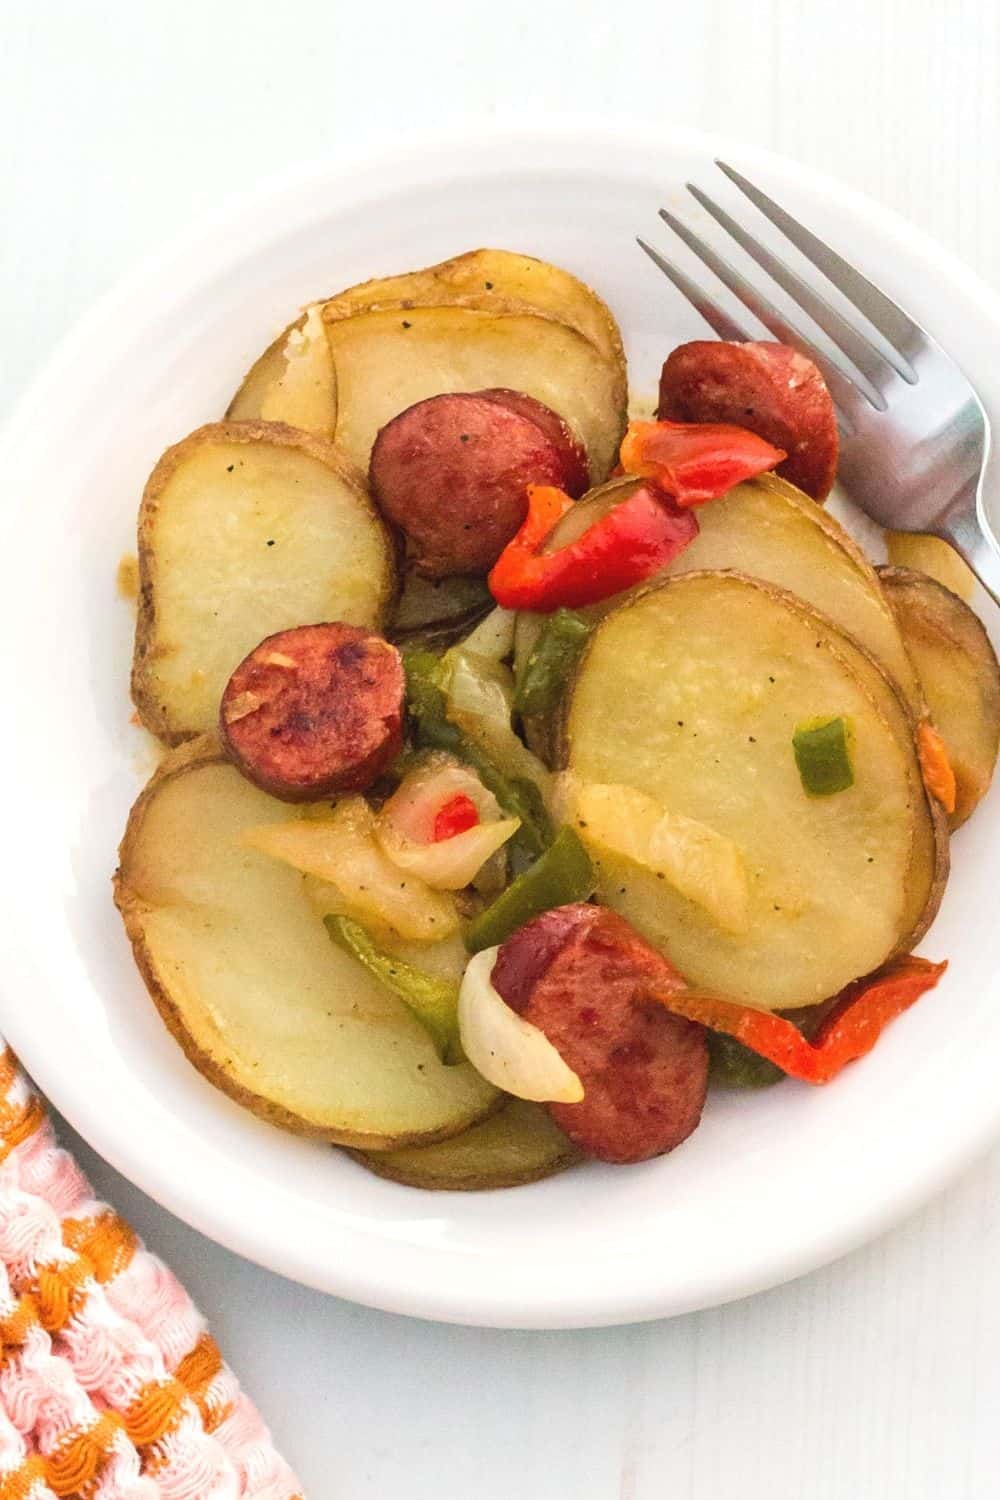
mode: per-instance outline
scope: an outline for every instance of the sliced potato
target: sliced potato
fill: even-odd
[[[324,438],[332,439],[336,423],[336,391],[332,361],[318,304],[312,304],[263,353],[248,372],[226,412],[226,419],[235,421],[254,420],[285,423]]]
[[[435,1144],[352,1154],[375,1174],[409,1186],[427,1189],[462,1191],[500,1189],[532,1183],[560,1171],[582,1159],[581,1153],[554,1123],[543,1107],[512,1098],[496,1113],[457,1136]]]
[[[891,684],[871,663],[866,674],[854,663],[864,655],[841,631],[792,596],[737,573],[689,573],[651,587],[609,614],[594,631],[569,692],[562,732],[562,757],[569,770],[585,781],[629,784],[730,839],[742,852],[749,880],[749,927],[745,934],[724,933],[703,909],[626,860],[601,858],[601,896],[664,950],[692,984],[771,1009],[814,1004],[883,962],[908,935],[917,903],[908,890],[917,838],[930,820],[908,719]],[[792,733],[802,721],[833,714],[847,716],[853,731],[855,785],[832,797],[809,797],[802,787],[792,750]]]
[[[852,635],[892,675],[916,710],[921,706],[920,685],[908,657],[895,618],[884,597],[875,572],[855,542],[821,506],[778,477],[768,474],[743,484],[697,511],[700,533],[661,575],[676,576],[696,570],[734,569],[789,590]],[[642,481],[618,479],[584,497],[558,524],[546,545],[546,551],[568,544],[597,518],[632,493]],[[525,615],[518,623],[517,663],[526,659],[540,629],[537,616]],[[607,613],[619,600],[607,600],[588,611],[596,619]]]
[[[956,807],[949,823],[955,829],[971,815],[991,783],[1000,743],[1000,673],[995,652],[983,625],[967,605],[945,586],[922,573],[899,568],[880,569],[882,585],[899,622],[906,644],[920,677],[933,720],[945,742],[956,780]]]
[[[299,873],[241,843],[246,829],[287,821],[288,807],[250,785],[224,760],[216,742],[208,737],[169,756],[133,809],[121,847],[114,892],[142,975],[167,1026],[196,1067],[223,1091],[256,1113],[288,1129],[372,1150],[443,1137],[462,1131],[492,1108],[497,1093],[466,1064],[448,1068],[439,1061],[430,1037],[405,1006],[330,941]]]
[[[975,576],[955,549],[942,539],[932,535],[892,531],[886,531],[886,543],[890,564],[896,568],[909,569],[926,574],[967,603],[972,597],[976,584]]]
[[[515,252],[479,248],[430,267],[392,277],[378,278],[347,289],[328,300],[327,305],[340,311],[382,304],[440,306],[472,297],[499,305],[506,300],[520,302],[573,327],[590,340],[619,372],[620,387],[619,402],[624,406],[626,381],[625,360],[620,332],[609,308],[591,288],[570,273],[550,263]]]
[[[504,387],[524,392],[551,407],[568,422],[586,446],[592,474],[602,479],[614,464],[624,425],[624,404],[619,373],[593,344],[576,329],[520,302],[470,298],[444,306],[379,305],[362,308],[330,301],[323,311],[334,366],[338,401],[336,441],[359,468],[366,469],[374,436],[391,418],[417,402],[438,394]]]
[[[379,629],[389,613],[395,589],[394,546],[361,481],[331,445],[280,423],[218,423],[202,427],[162,455],[145,488],[138,522],[140,591],[132,681],[133,696],[145,726],[170,744],[214,728],[225,683],[238,663],[265,635],[297,625],[332,620]]]

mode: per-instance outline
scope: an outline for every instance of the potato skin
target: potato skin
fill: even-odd
[[[492,1115],[445,1141],[384,1152],[351,1150],[349,1154],[375,1175],[399,1184],[431,1191],[489,1191],[528,1185],[561,1172],[583,1160],[580,1152],[545,1113],[545,1107],[506,1097]]]
[[[949,749],[956,778],[956,808],[947,821],[953,832],[969,818],[990,786],[1000,741],[1000,667],[989,636],[978,617],[963,600],[931,575],[905,568],[883,567],[878,570],[881,583],[920,672],[932,716]],[[950,683],[960,659],[971,671],[974,678],[959,691]],[[969,736],[980,743],[969,746]],[[946,651],[950,662],[940,659]],[[960,740],[965,739],[965,755]]]
[[[317,460],[366,497],[365,480],[330,442],[282,423],[222,421],[203,425],[166,450],[157,462],[146,483],[139,510],[138,525],[139,593],[131,681],[131,696],[144,726],[166,745],[173,746],[197,736],[197,731],[176,730],[161,704],[150,679],[150,664],[157,645],[155,525],[161,499],[172,477],[191,452],[203,444],[218,443],[249,444],[265,442],[272,446],[293,448]],[[386,556],[396,560],[396,544],[369,499],[368,506],[372,522],[384,535]],[[396,577],[380,603],[379,614],[383,622],[393,606],[399,582]]]
[[[216,735],[206,735],[184,743],[167,754],[131,808],[119,848],[119,864],[112,878],[113,899],[123,922],[137,968],[162,1021],[193,1067],[215,1088],[254,1115],[283,1130],[364,1151],[381,1151],[405,1146],[428,1145],[461,1133],[500,1108],[506,1096],[498,1094],[483,1108],[449,1128],[436,1131],[402,1132],[392,1135],[331,1130],[310,1121],[235,1081],[218,1061],[197,1044],[186,1025],[180,1009],[152,959],[142,925],[147,903],[130,888],[126,873],[147,812],[166,784],[202,767],[231,764]]]
[[[910,951],[929,926],[940,905],[949,869],[948,824],[939,805],[928,795],[921,776],[915,748],[916,718],[893,680],[856,641],[793,594],[735,570],[707,570],[654,581],[625,601],[612,615],[635,608],[661,590],[712,583],[751,585],[755,591],[782,603],[793,614],[822,632],[827,651],[849,667],[886,727],[907,750],[907,778],[917,820],[904,886],[906,898],[892,949],[883,953],[880,961]],[[554,747],[554,762],[558,769],[580,769],[571,765],[571,722],[577,687],[586,673],[598,634],[596,630],[581,656],[563,698]],[[727,988],[750,1003],[766,1004],[763,996],[756,991],[742,995],[731,972]],[[788,1008],[813,1002],[789,996],[768,1001],[766,1008]],[[685,959],[672,951],[670,957],[684,969]],[[605,780],[629,780],[628,776],[606,774]],[[707,980],[696,975],[696,982],[722,984],[721,979]],[[636,922],[635,913],[624,908],[624,914]]]

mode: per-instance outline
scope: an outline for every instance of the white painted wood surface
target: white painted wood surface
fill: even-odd
[[[160,0],[5,0],[0,31],[0,294],[3,316],[0,411],[10,404],[76,314],[161,239],[231,190],[342,145],[482,119],[579,110],[718,129],[799,157],[883,199],[1000,284],[996,155],[1000,137],[1000,8],[995,0],[628,0],[514,0],[483,8],[468,0],[345,6],[342,0]],[[661,1500],[985,1500],[1000,1493],[1000,1147],[910,1223],[832,1268],[752,1301],[666,1323],[589,1333],[511,1334],[436,1327],[365,1311],[297,1288],[209,1245],[79,1148],[97,1183],[188,1282],[315,1500],[509,1500]]]

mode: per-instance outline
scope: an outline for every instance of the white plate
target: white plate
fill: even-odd
[[[6,542],[2,558],[4,858],[0,1026],[48,1096],[102,1155],[168,1208],[222,1243],[298,1280],[377,1307],[450,1321],[530,1328],[608,1324],[683,1312],[757,1291],[814,1268],[882,1230],[944,1184],[1000,1127],[997,886],[1000,880],[996,795],[955,841],[955,870],[942,912],[921,951],[952,960],[944,983],[889,1030],[875,1054],[824,1091],[787,1083],[769,1093],[711,1097],[701,1129],[671,1157],[621,1170],[593,1165],[518,1191],[429,1195],[377,1180],[340,1153],[272,1130],[223,1098],[190,1068],[159,1022],[137,975],[110,899],[109,879],[124,818],[145,769],[127,698],[132,612],[115,594],[115,564],[133,546],[136,505],[148,470],[163,447],[221,412],[244,370],[301,301],[373,275],[420,265],[479,244],[504,245],[548,257],[582,275],[606,296],[622,325],[637,391],[653,392],[660,360],[676,341],[706,335],[699,321],[633,245],[639,231],[675,250],[655,211],[667,199],[700,218],[682,188],[689,176],[729,197],[712,155],[732,158],[911,309],[968,370],[994,420],[1000,415],[1000,305],[972,276],[902,223],[857,196],[773,157],[702,137],[572,128],[446,144],[280,183],[234,206],[130,282],[87,317],[19,408],[5,440]]]

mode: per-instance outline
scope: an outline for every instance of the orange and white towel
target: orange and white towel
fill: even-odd
[[[8,1049],[0,1053],[0,1500],[302,1500],[296,1477],[275,1450],[265,1425],[229,1370],[185,1290],[163,1263],[144,1249],[132,1230],[105,1204],[98,1202],[74,1159],[57,1145],[45,1110]]]

